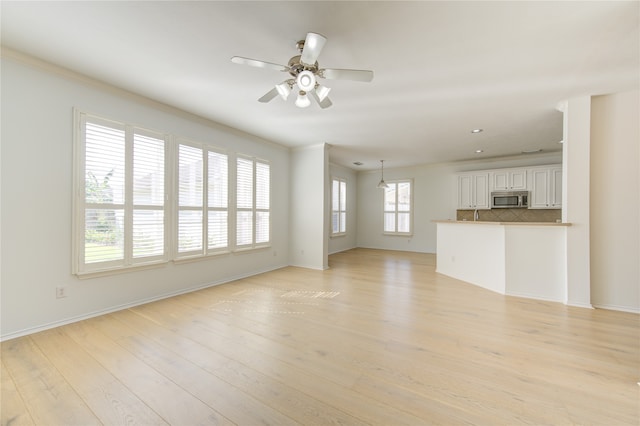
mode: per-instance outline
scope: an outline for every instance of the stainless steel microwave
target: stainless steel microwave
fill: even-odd
[[[529,191],[496,191],[491,193],[491,208],[529,208]]]

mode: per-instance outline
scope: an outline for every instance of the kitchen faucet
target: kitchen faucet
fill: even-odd
[[[479,212],[477,208],[474,211],[474,221],[480,220],[479,219]]]

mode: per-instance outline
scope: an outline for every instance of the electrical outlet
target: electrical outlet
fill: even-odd
[[[57,287],[56,288],[56,298],[63,298],[67,297],[67,288],[63,286],[59,286]]]

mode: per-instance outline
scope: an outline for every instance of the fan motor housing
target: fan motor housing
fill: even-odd
[[[317,73],[318,69],[318,63],[316,60],[315,64],[311,65],[304,64],[300,61],[301,55],[298,55],[291,58],[288,63],[289,72],[293,77],[297,77],[300,72],[307,70],[315,74]]]

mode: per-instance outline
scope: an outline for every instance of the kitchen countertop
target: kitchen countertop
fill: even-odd
[[[435,220],[432,222],[438,223],[461,224],[471,224],[492,225],[521,226],[571,226],[571,223],[545,222],[506,222],[484,221],[444,220]]]

